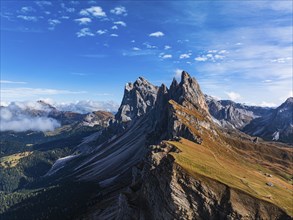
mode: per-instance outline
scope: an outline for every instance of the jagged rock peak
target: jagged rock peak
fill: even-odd
[[[182,83],[187,82],[188,79],[192,77],[185,71],[182,71],[181,77],[181,81]]]
[[[170,87],[170,95],[173,100],[180,104],[184,104],[186,101],[188,102],[194,107],[199,110],[208,114],[208,108],[205,99],[204,95],[201,90],[199,85],[195,78],[191,77],[186,71],[182,71],[181,77],[181,81],[179,85],[176,85],[177,80],[173,80],[173,81]]]
[[[120,107],[115,117],[117,119],[116,120],[124,122],[131,121],[135,118],[142,116],[154,107],[156,100],[158,91],[158,87],[153,85],[145,79],[143,77],[139,77],[134,83],[127,83],[125,87],[123,99]]]

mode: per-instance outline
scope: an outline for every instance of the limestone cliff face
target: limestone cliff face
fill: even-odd
[[[176,80],[174,79],[170,87],[170,98],[179,104],[184,106],[187,107],[194,108],[200,111],[205,115],[208,115],[208,107],[206,103],[204,95],[201,90],[199,85],[195,78],[191,77],[187,72],[183,71],[181,77],[181,82],[178,84]]]
[[[117,114],[115,115],[116,120],[123,122],[127,122],[132,120],[143,115],[153,108],[155,104],[157,96],[158,88],[150,83],[145,79],[143,77],[139,77],[133,84],[131,83],[127,83],[125,87],[123,100]]]

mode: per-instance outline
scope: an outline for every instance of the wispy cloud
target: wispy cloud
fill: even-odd
[[[87,76],[89,74],[85,73],[73,72],[72,71],[71,75],[80,76]]]
[[[83,28],[78,32],[76,34],[78,38],[88,36],[94,36],[94,32],[93,34],[89,28]]]
[[[4,80],[0,80],[0,83],[3,84],[27,84],[27,82],[20,81],[16,81]]]
[[[124,26],[122,27],[126,27],[126,23],[122,21],[117,21],[112,23],[115,23],[113,24]]]
[[[166,50],[171,49],[171,46],[167,45],[165,45],[164,48]]]
[[[20,12],[25,13],[34,12],[35,10],[33,7],[29,6],[25,6],[21,8],[20,11]]]
[[[181,76],[183,70],[181,69],[176,69],[174,73],[174,75],[175,79],[180,80]]]
[[[160,37],[164,36],[164,33],[160,31],[156,31],[158,32],[154,32],[148,35],[151,37]]]
[[[82,56],[80,57],[93,58],[104,58],[108,56],[105,54],[83,54],[79,56]]]
[[[146,48],[151,49],[157,49],[158,47],[154,45],[149,44],[151,43],[145,42],[143,44]]]
[[[98,30],[96,33],[100,35],[106,34],[108,31],[109,30],[105,29],[103,30]]]
[[[116,7],[110,10],[110,12],[116,15],[121,15],[126,16],[127,15],[127,11],[125,7],[121,6],[117,6],[119,7]]]
[[[78,25],[86,25],[91,22],[92,22],[91,18],[83,17],[83,18],[76,19],[74,20],[80,24]]]
[[[118,37],[120,35],[116,34],[112,34],[109,36],[114,37]]]
[[[163,59],[168,59],[172,58],[172,55],[170,54],[165,54],[161,56],[159,56]]]
[[[106,14],[100,6],[95,6],[85,9],[83,9],[80,11],[80,15],[86,16],[101,17],[106,17]]]
[[[193,54],[191,53],[184,53],[186,54],[181,54],[179,57],[179,59],[186,59],[191,58],[189,57]]]
[[[25,97],[31,97],[43,95],[59,95],[64,94],[62,95],[71,94],[82,94],[87,92],[85,91],[79,91],[61,90],[55,89],[37,88],[8,88],[6,89],[1,89],[1,95],[4,99],[6,98]]]
[[[225,54],[229,53],[225,50],[210,50],[205,54],[201,55],[195,58],[195,61],[201,62],[210,61],[215,62],[221,60],[223,60],[225,58]]]
[[[52,2],[48,1],[35,1],[35,5],[36,4],[40,7],[51,6],[52,4]]]
[[[32,16],[22,15],[18,15],[17,18],[23,19],[23,20],[36,22],[38,19],[36,16]]]
[[[232,92],[226,92],[226,93],[230,100],[235,101],[240,99],[241,97],[241,95],[235,92],[231,91]]]
[[[56,19],[49,19],[48,21],[49,25],[49,29],[52,30],[54,30],[56,25],[60,24],[62,22],[60,20]]]

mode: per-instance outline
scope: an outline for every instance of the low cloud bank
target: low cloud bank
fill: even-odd
[[[46,100],[42,101],[15,102],[7,103],[2,102],[0,109],[0,131],[9,131],[22,132],[31,130],[32,131],[52,131],[57,128],[61,126],[59,122],[55,119],[48,116],[51,111],[67,111],[79,113],[84,114],[100,110],[112,112],[116,112],[119,107],[117,103],[110,101],[106,102],[85,100],[86,101],[78,101],[74,103],[58,103],[51,100]]]
[[[36,102],[21,102],[17,103],[13,102],[5,107],[1,107],[0,112],[0,131],[13,131],[17,132],[30,131],[28,130],[35,131],[52,131],[58,127],[60,127],[60,123],[56,120],[52,118],[46,116],[46,112],[50,111],[49,107]]]

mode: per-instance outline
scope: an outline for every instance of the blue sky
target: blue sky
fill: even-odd
[[[126,82],[133,81],[141,75],[156,85],[163,83],[169,85],[174,77],[178,77],[181,70],[186,70],[198,80],[204,92],[219,98],[232,100],[253,105],[279,105],[292,94],[292,1],[127,1],[1,1],[1,102],[48,99],[60,102],[84,100],[111,101],[120,103]]]

